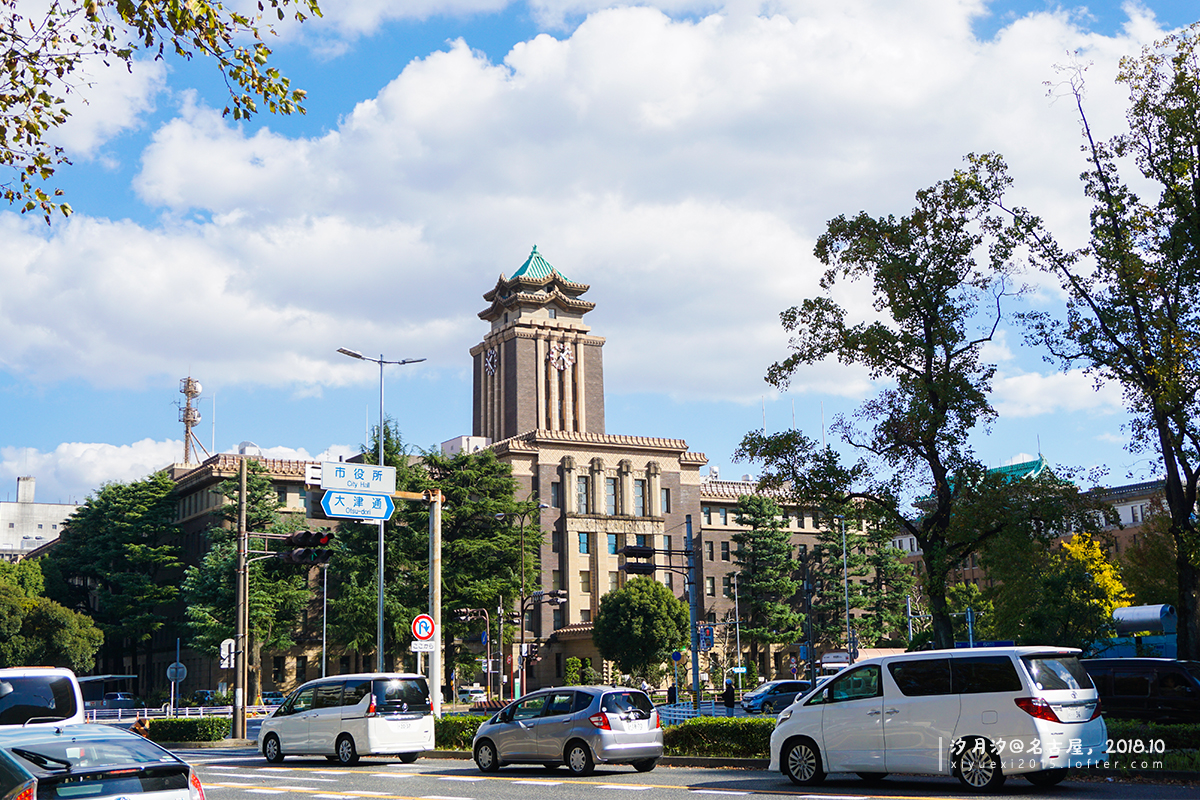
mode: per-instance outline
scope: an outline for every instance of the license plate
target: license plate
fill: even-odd
[[[400,730],[405,730],[409,729],[412,725],[412,723],[408,721],[392,721],[392,726]]]
[[[626,730],[632,732],[646,732],[648,729],[648,723],[644,720],[639,720],[637,721],[628,721],[626,724]]]

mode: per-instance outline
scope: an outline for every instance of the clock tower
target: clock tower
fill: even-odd
[[[496,442],[535,430],[604,434],[603,337],[592,336],[582,317],[595,306],[581,297],[590,286],[570,281],[544,259],[535,246],[527,260],[509,279],[502,274],[494,288],[482,297],[491,304],[478,315],[492,326],[482,342],[472,348],[474,389],[473,434]]]

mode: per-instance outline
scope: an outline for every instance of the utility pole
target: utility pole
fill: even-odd
[[[441,682],[442,644],[444,640],[442,625],[441,563],[442,559],[441,516],[443,497],[440,490],[430,491],[429,528],[430,535],[429,554],[430,573],[429,578],[429,613],[433,618],[437,639],[434,650],[430,654],[429,664],[433,687],[433,700],[432,711],[435,718],[441,718]]]
[[[698,586],[697,551],[693,544],[692,518],[690,514],[685,516],[686,531],[685,547],[689,557],[688,582],[690,629],[690,635],[692,662],[693,707],[699,710],[700,702],[698,608]]]
[[[248,604],[248,584],[247,565],[248,533],[246,529],[246,501],[247,469],[246,456],[240,459],[237,546],[235,574],[235,651],[234,702],[232,728],[233,739],[246,739],[246,675],[248,635],[245,612]]]

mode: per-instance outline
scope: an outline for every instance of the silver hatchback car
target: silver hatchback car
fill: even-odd
[[[479,727],[473,742],[474,759],[482,772],[490,772],[510,763],[540,763],[551,769],[563,764],[576,776],[590,775],[597,763],[628,763],[640,772],[652,771],[663,751],[661,720],[649,697],[639,689],[599,686],[575,686],[539,690],[523,697],[502,709]]]

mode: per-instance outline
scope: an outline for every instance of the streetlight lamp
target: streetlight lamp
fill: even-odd
[[[384,672],[384,533],[385,519],[378,520],[378,576],[377,637],[377,672]],[[393,361],[385,360],[382,355],[377,359],[366,356],[359,352],[345,348],[340,348],[336,351],[351,358],[378,363],[380,371],[379,392],[380,421],[378,433],[378,466],[384,467],[384,443],[385,433],[384,410],[384,367],[387,363],[400,365],[423,362],[425,358]]]
[[[502,520],[514,516],[519,518],[520,544],[520,598],[518,606],[521,610],[520,623],[520,633],[518,653],[524,656],[525,615],[526,611],[525,606],[526,597],[525,584],[526,571],[525,566],[525,550],[524,543],[526,522],[533,510],[528,508],[520,512],[512,513],[501,512],[494,515],[495,520]],[[525,664],[522,658],[519,671],[521,683],[521,693],[525,691]],[[551,508],[547,503],[538,503],[537,510],[540,516],[541,510]]]

